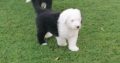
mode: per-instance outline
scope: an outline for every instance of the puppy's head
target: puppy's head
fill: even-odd
[[[66,19],[65,24],[66,24],[68,28],[76,30],[79,30],[81,27],[81,22],[82,20],[80,10],[76,9],[69,9],[67,10],[66,11]]]

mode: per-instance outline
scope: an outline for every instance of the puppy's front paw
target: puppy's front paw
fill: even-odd
[[[72,46],[74,47],[69,47],[69,50],[74,51],[78,51],[80,49],[76,46]]]

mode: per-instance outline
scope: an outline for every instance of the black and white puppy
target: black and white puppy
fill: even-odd
[[[67,9],[62,12],[55,13],[48,9],[45,9],[41,8],[38,2],[38,0],[32,0],[33,5],[35,10],[37,14],[36,20],[37,30],[37,36],[39,43],[43,45],[47,45],[47,43],[45,39],[45,35],[49,32],[50,32],[49,35],[51,34],[51,35],[55,36],[57,40],[57,44],[60,46],[67,46],[68,43],[68,48],[72,51],[77,51],[79,50],[79,46],[78,48],[76,43],[77,43],[78,34],[81,27],[81,18],[82,20],[80,10],[71,8],[69,9]]]

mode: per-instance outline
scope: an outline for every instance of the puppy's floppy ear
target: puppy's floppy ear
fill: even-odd
[[[67,24],[68,20],[70,17],[68,16],[66,16],[65,21],[64,23]]]
[[[67,15],[63,13],[61,13],[58,19],[59,19],[59,22],[60,20],[62,24],[65,24],[66,23],[68,19],[68,15]]]
[[[81,24],[82,24],[84,20],[83,19],[83,13],[82,15],[81,10],[77,9],[74,9],[78,11],[78,13],[80,13],[81,18],[80,16],[81,20]]]

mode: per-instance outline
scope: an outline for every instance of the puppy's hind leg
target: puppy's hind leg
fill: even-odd
[[[44,32],[39,31],[37,32],[37,36],[38,42],[42,45],[47,45],[47,42],[44,38],[44,37],[46,33]]]

